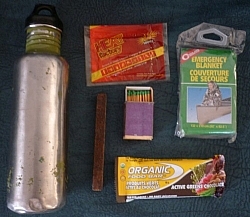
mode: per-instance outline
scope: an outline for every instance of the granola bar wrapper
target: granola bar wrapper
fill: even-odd
[[[224,170],[225,164],[225,159],[223,155],[216,155],[212,158],[206,159],[155,159],[126,157],[116,157],[115,168],[116,194],[117,202],[122,203],[140,199],[158,199],[192,197],[213,197],[217,198],[221,197],[224,191],[226,179],[226,174]]]

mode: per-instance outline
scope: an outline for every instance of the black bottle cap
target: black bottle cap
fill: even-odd
[[[25,28],[33,24],[45,24],[53,26],[63,31],[63,24],[56,12],[56,10],[54,6],[46,4],[36,4],[33,11],[27,18],[25,22]],[[45,15],[39,14],[41,10],[45,10],[50,12],[50,15]]]

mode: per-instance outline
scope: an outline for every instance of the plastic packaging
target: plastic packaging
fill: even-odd
[[[175,135],[179,137],[206,138],[212,139],[227,138],[229,143],[235,141],[237,133],[237,123],[236,119],[237,115],[237,91],[236,74],[237,55],[244,51],[246,32],[227,27],[207,23],[203,23],[180,34],[176,45],[177,51],[179,78],[179,97],[178,118]]]
[[[90,26],[85,26],[84,30],[85,48],[86,81],[87,86],[121,84],[132,84],[145,83],[151,81],[169,80],[170,78],[169,59],[167,37],[167,23],[160,23],[158,24],[130,25],[112,25]]]

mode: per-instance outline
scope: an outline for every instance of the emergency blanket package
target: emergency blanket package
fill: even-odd
[[[117,202],[122,203],[140,199],[158,199],[190,197],[202,197],[209,196],[218,198],[222,196],[224,190],[226,179],[226,174],[224,170],[225,164],[225,159],[223,155],[216,155],[212,158],[206,159],[155,159],[126,157],[120,157],[116,158],[115,166],[116,198]]]
[[[160,23],[158,24],[128,25],[110,25],[88,26],[84,26],[85,52],[86,78],[87,86],[104,85],[134,83],[140,84],[152,81],[170,80],[169,60],[167,38],[167,23]]]
[[[237,55],[243,52],[245,43],[246,33],[240,30],[235,30],[231,28],[205,23],[181,33],[178,38],[177,45],[177,49],[179,73],[179,99],[178,118],[175,135],[179,137],[208,138],[215,139],[226,138],[230,143],[235,141],[237,133],[237,84],[236,80],[237,76],[236,71]]]

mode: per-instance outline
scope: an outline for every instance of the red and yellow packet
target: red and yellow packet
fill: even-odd
[[[86,72],[87,86],[96,85],[134,83],[142,83],[157,80],[169,80],[170,76],[169,67],[169,62],[167,42],[167,26],[164,22],[157,24],[131,25],[109,25],[89,26],[84,28],[85,46],[85,54]]]

